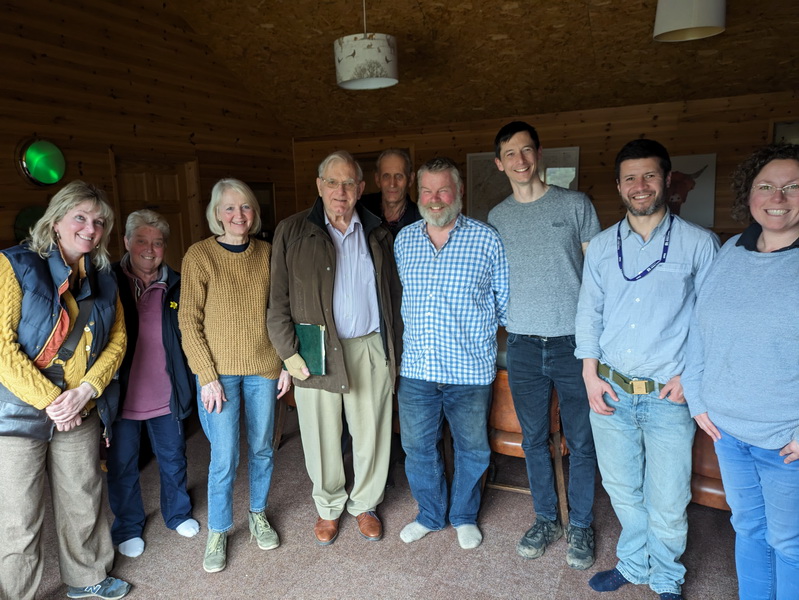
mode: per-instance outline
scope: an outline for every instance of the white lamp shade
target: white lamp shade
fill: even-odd
[[[354,90],[383,88],[392,86],[398,83],[398,74],[396,44],[395,38],[389,34],[371,33],[364,34],[353,34],[339,38],[334,43],[334,54],[337,82],[340,87]]]
[[[726,0],[658,0],[656,17],[653,36],[654,40],[662,42],[672,42],[696,40],[716,35],[725,31]]]

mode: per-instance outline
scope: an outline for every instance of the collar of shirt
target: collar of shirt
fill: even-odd
[[[668,223],[671,212],[667,209],[662,219],[652,231],[648,240],[644,244],[649,242],[659,235],[663,231],[668,228]],[[622,239],[626,239],[631,235],[635,235],[643,241],[642,236],[634,231],[629,224],[629,217],[627,214],[621,223],[621,235]]]
[[[120,265],[123,271],[128,278],[131,286],[131,289],[137,301],[148,287],[157,286],[166,289],[167,273],[166,266],[162,264],[159,270],[158,278],[149,285],[151,286],[145,286],[142,280],[134,274],[130,267],[130,258],[129,254],[125,254],[120,262]]]
[[[456,218],[453,228],[449,231],[447,241],[448,242],[451,238],[454,232],[461,228],[466,228],[470,227],[470,224],[463,214],[459,213]],[[422,218],[417,225],[426,239],[432,244],[427,229],[427,222]],[[446,242],[438,251],[442,250],[447,244]]]
[[[757,242],[762,231],[762,226],[756,222],[753,222],[742,232],[735,246],[741,246],[749,251],[757,251]],[[799,249],[799,238],[790,245],[775,251],[776,252],[781,252],[793,249]]]
[[[323,211],[326,226],[331,236],[336,234],[344,238],[345,238],[354,231],[356,222],[362,229],[363,226],[359,216],[357,210],[354,210],[349,224],[345,232],[343,233],[334,226],[329,219],[326,211]]]

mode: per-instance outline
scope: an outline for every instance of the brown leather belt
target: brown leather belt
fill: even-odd
[[[597,370],[598,374],[606,378],[611,380],[629,394],[636,395],[643,395],[651,393],[654,391],[659,391],[665,386],[650,379],[631,379],[626,377],[603,363],[599,363]]]

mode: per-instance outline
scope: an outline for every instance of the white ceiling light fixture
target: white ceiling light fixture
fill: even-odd
[[[726,0],[658,0],[653,37],[655,41],[668,42],[690,41],[715,36],[725,31]]]
[[[347,35],[334,41],[334,54],[337,82],[340,87],[353,90],[378,89],[392,86],[398,84],[398,75],[396,41],[392,35],[377,33],[368,33],[366,22],[366,0],[363,0],[364,33]]]

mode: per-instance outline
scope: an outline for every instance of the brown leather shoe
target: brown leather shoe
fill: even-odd
[[[338,535],[339,525],[339,519],[329,520],[318,517],[317,521],[314,527],[314,533],[317,540],[317,544],[324,546],[332,544],[336,539]]]
[[[381,539],[383,534],[382,529],[382,524],[373,510],[359,514],[356,518],[361,536],[370,541],[377,541]]]

